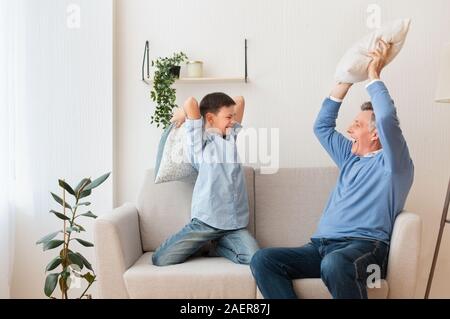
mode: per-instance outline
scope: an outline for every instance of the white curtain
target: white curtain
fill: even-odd
[[[23,20],[20,12],[22,1],[0,0],[0,298],[9,298],[13,259],[14,255],[13,245],[14,239],[15,199],[15,117],[16,106],[19,102],[19,92],[22,88],[21,74],[24,67],[20,62],[22,55],[24,26],[20,24]]]
[[[9,189],[11,182],[11,152],[10,147],[11,143],[10,120],[10,106],[9,101],[10,95],[8,91],[9,78],[8,62],[10,43],[10,38],[7,32],[9,21],[7,14],[7,5],[6,0],[1,0],[0,5],[0,61],[1,65],[0,74],[0,109],[0,181],[0,298],[9,298],[10,266],[11,255],[10,244],[10,223],[11,203]]]

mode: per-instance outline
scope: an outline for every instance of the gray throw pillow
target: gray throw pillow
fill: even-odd
[[[177,129],[174,123],[169,126],[165,129],[161,137],[158,149],[155,168],[155,184],[173,181],[178,181],[195,182],[197,176],[197,172],[192,165],[188,162],[184,153],[184,143],[186,143],[186,133],[183,125]]]

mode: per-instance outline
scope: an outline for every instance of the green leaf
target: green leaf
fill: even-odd
[[[50,271],[54,269],[60,265],[62,261],[60,257],[58,257],[60,256],[56,257],[47,265],[46,270],[46,271]]]
[[[110,172],[101,176],[93,181],[82,190],[87,191],[99,186],[101,184],[108,178],[111,172]]]
[[[64,181],[60,179],[57,181],[59,182],[59,186],[60,186],[68,192],[73,195],[75,195],[75,193],[71,186],[67,183]]]
[[[75,226],[79,228],[80,231],[86,231],[85,228],[78,224],[74,223]]]
[[[69,277],[70,277],[70,269],[71,268],[67,267],[59,274],[61,274],[61,278],[62,277],[65,279]]]
[[[80,231],[79,227],[75,226],[71,226],[73,227],[69,227],[65,230],[69,233],[70,233],[74,231],[79,233]]]
[[[91,194],[91,190],[87,190],[89,191],[82,191],[79,195],[79,199],[84,198],[90,195]]]
[[[62,206],[63,206],[63,201],[59,196],[51,192],[52,197]],[[70,209],[72,209],[70,205],[66,202],[64,204],[65,204],[64,206]]]
[[[54,232],[45,236],[36,242],[36,244],[39,244],[47,242],[55,237],[59,233],[63,231],[57,231],[55,232]]]
[[[57,274],[51,274],[47,275],[45,283],[44,292],[47,297],[50,297],[56,287],[58,281],[59,273],[55,273]]]
[[[80,216],[84,216],[93,218],[97,218],[97,216],[90,211],[87,212],[79,215]]]
[[[50,210],[50,212],[54,214],[59,218],[63,220],[71,221],[69,220],[71,219],[67,216],[61,213],[57,212],[53,210]]]
[[[43,251],[49,250],[57,247],[64,243],[64,240],[53,240],[46,242],[43,247]]]
[[[75,193],[79,194],[78,193],[82,187],[90,183],[91,182],[90,178],[83,178],[76,187],[75,189]]]
[[[77,238],[74,239],[76,240],[81,244],[86,247],[92,247],[95,246],[91,243],[87,241]]]
[[[87,268],[92,271],[93,271],[92,266],[87,260],[84,256],[77,252],[76,254],[82,259],[83,263],[86,267]]]
[[[84,265],[83,260],[76,254],[72,252],[69,252],[68,255],[70,262],[77,265],[82,269]]]
[[[74,208],[76,208],[80,206],[88,206],[92,204],[89,202],[81,202],[83,203],[79,203],[74,206]]]
[[[84,274],[85,275],[81,276],[87,280],[89,284],[93,283],[95,280],[96,276],[92,275],[89,271],[88,273]]]

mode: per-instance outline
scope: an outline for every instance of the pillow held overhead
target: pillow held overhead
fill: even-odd
[[[374,31],[366,36],[356,43],[347,51],[338,64],[335,75],[336,81],[346,83],[355,83],[364,81],[368,79],[368,74],[367,70],[372,58],[366,55],[371,51],[375,51],[378,40],[382,39],[386,42],[391,44],[391,48],[386,65],[390,63],[397,55],[403,46],[409,29],[410,19],[398,19]]]

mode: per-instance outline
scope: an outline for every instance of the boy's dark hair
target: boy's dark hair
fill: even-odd
[[[214,92],[216,93],[212,93],[208,94],[201,100],[199,108],[200,108],[200,112],[203,117],[209,112],[210,113],[217,114],[222,107],[226,107],[230,106],[235,105],[235,102],[231,97],[224,93],[220,92]]]

